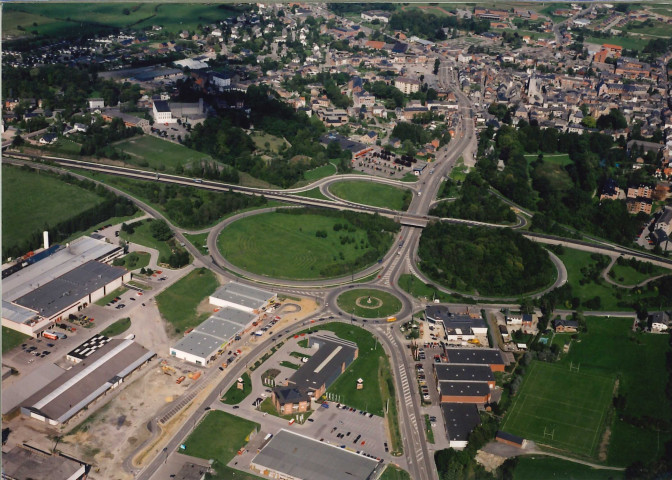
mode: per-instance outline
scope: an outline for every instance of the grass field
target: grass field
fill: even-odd
[[[669,37],[671,32],[670,31],[670,26],[663,22],[657,21],[653,21],[653,26],[651,27],[648,26],[644,27],[642,25],[643,22],[632,21],[627,23],[624,27],[621,27],[621,29],[631,33],[640,34],[646,36],[650,36]]]
[[[305,197],[326,200],[331,200],[323,194],[321,193],[319,188],[315,188],[313,189],[301,192],[295,193],[295,195]]]
[[[564,253],[558,256],[566,266],[568,274],[568,281],[572,287],[573,295],[581,300],[582,303],[597,296],[601,298],[601,305],[599,310],[619,310],[623,308],[619,303],[633,304],[637,299],[655,294],[644,290],[634,289],[624,289],[607,283],[602,278],[597,282],[591,280],[581,286],[580,281],[584,276],[580,269],[593,265],[597,262],[591,258],[591,253],[582,251],[565,248]]]
[[[662,267],[655,266],[651,273],[641,273],[631,266],[625,265],[620,265],[616,263],[612,267],[610,273],[613,273],[612,279],[618,283],[625,285],[636,285],[644,281],[649,278],[660,275],[668,274],[672,274],[672,270],[666,269]]]
[[[207,241],[208,233],[192,234],[183,234],[191,244],[197,248],[201,254],[206,255],[209,253],[207,246]]]
[[[231,263],[250,272],[275,278],[308,279],[325,278],[319,273],[326,264],[351,264],[369,249],[366,232],[358,228],[354,233],[335,232],[333,228],[335,224],[350,224],[344,219],[311,214],[301,215],[293,215],[278,213],[263,213],[238,220],[224,229],[218,240],[218,249]],[[341,244],[341,238],[347,236],[354,239],[354,243]],[[315,235],[317,231],[327,231],[327,238],[319,238]]]
[[[399,188],[389,185],[365,181],[345,181],[331,184],[329,188],[331,193],[342,199],[356,203],[386,208],[402,211],[406,211],[412,199],[412,194],[410,190]]]
[[[196,308],[201,301],[215,291],[219,284],[213,273],[205,268],[201,268],[193,271],[165,290],[155,298],[160,312],[164,319],[171,324],[177,334],[189,328],[199,325],[209,314],[197,315]]]
[[[615,36],[611,36],[607,39],[594,37],[586,37],[583,43],[588,43],[600,45],[607,43],[621,46],[625,49],[636,50],[642,50],[650,40],[649,38],[641,38],[630,36],[625,37]]]
[[[465,297],[450,295],[439,290],[434,286],[430,284],[426,284],[414,275],[410,274],[401,274],[398,283],[401,288],[415,297],[431,301],[437,299],[444,303],[477,303]]]
[[[63,137],[59,137],[59,138],[55,144],[43,147],[47,150],[66,156],[74,158],[79,158],[82,145],[67,138]]]
[[[234,382],[222,398],[221,401],[226,404],[230,405],[234,405],[238,404],[242,401],[251,393],[252,389],[251,380],[248,373],[246,372],[241,375],[241,377],[243,380],[243,390],[237,389],[237,382]]]
[[[216,468],[221,475],[220,466],[224,466],[236,456],[238,450],[246,445],[252,432],[260,428],[260,424],[220,411],[209,411],[183,444],[187,447],[179,452],[207,460],[214,459]],[[237,474],[235,477],[225,477],[228,478],[238,478]]]
[[[264,132],[256,131],[250,135],[254,143],[256,148],[260,150],[267,150],[274,153],[278,153],[282,145],[289,146],[288,142],[281,138]],[[268,148],[266,145],[268,142]]]
[[[131,325],[131,319],[128,317],[119,320],[113,323],[103,330],[100,334],[109,337],[113,337],[119,335],[129,329]]]
[[[655,335],[631,332],[632,319],[586,317],[588,333],[580,333],[580,342],[573,342],[569,352],[560,362],[565,368],[571,362],[594,371],[617,375],[619,380],[618,394],[626,397],[625,414],[640,418],[645,416],[666,421],[672,420],[672,409],[664,393],[667,376],[665,368],[665,357],[669,349],[667,335]],[[637,428],[623,421],[616,414],[611,427],[611,434],[608,455],[608,463],[621,466],[626,466],[638,460],[645,462],[655,459],[663,453],[663,446],[667,440],[672,439],[672,433],[659,433],[652,427],[648,429]]]
[[[395,466],[390,464],[388,465],[383,473],[378,480],[411,480],[410,474],[406,471]]]
[[[606,412],[611,403],[614,380],[613,375],[594,372],[583,364],[578,372],[570,372],[569,365],[559,366],[534,360],[530,365],[520,390],[514,399],[514,404],[505,417],[502,430],[581,456],[594,457],[597,453],[605,423]]]
[[[400,179],[400,181],[412,183],[418,181],[419,177],[412,173],[408,172]]]
[[[619,480],[624,478],[623,473],[618,471],[595,469],[591,467],[573,462],[557,458],[545,456],[532,456],[525,455],[517,457],[517,464],[513,473],[513,480],[530,480],[547,479],[551,478],[555,480]]]
[[[129,270],[133,270],[140,269],[146,267],[149,263],[151,259],[151,255],[146,252],[132,252],[121,258],[113,264],[116,266],[123,266]]]
[[[2,355],[25,342],[30,337],[12,329],[2,326]]]
[[[572,180],[568,173],[560,163],[543,162],[545,163],[536,167],[535,171],[535,175],[548,181],[549,188],[554,191],[565,191],[570,190],[573,186]]]
[[[166,171],[173,174],[178,165],[185,167],[195,162],[202,161],[211,162],[214,160],[208,155],[188,148],[182,145],[178,144],[149,135],[142,135],[123,140],[114,144],[115,148],[126,153],[131,157],[125,163],[152,170]]]
[[[135,230],[131,235],[127,232],[120,231],[120,237],[129,242],[151,248],[158,250],[159,254],[159,261],[162,262],[167,261],[168,257],[172,254],[171,246],[165,241],[159,241],[152,236],[150,229],[151,222],[155,220],[150,219],[135,223]]]
[[[573,163],[568,154],[563,153],[551,154],[543,153],[543,159],[544,163],[556,164],[564,167],[565,166]],[[529,164],[537,160],[539,154],[524,154],[529,166]]]
[[[30,4],[12,5],[13,8],[3,11],[3,33],[6,24],[11,28],[23,21],[25,17],[14,18],[17,13],[23,12],[58,20],[45,26],[49,30],[42,30],[38,28],[39,34],[46,34],[55,35],[74,28],[82,28],[82,25],[102,25],[122,28],[132,26],[140,30],[144,27],[155,25],[161,25],[166,30],[174,32],[186,29],[193,30],[200,24],[206,25],[235,15],[237,11],[242,10],[229,5],[220,7],[210,4],[177,4],[163,5],[150,3],[146,4],[118,3],[107,4],[89,3],[81,3],[76,10],[65,4]],[[124,15],[124,9],[128,9],[129,15]],[[29,31],[33,29],[31,21],[30,28],[26,27]]]
[[[450,172],[450,178],[455,181],[463,182],[466,178],[468,168],[464,165],[464,161],[463,157],[459,157],[456,163]]]
[[[401,310],[402,304],[400,300],[394,296],[384,291],[372,289],[351,289],[341,294],[337,299],[338,306],[348,314],[353,314],[359,317],[368,318],[381,318],[396,314],[397,312]],[[367,303],[370,296],[371,304]]]
[[[54,176],[42,173],[26,171],[19,168],[2,165],[2,244],[7,247],[21,243],[37,230],[42,230],[45,225],[53,226],[95,206],[102,202],[102,198],[92,192],[76,186],[68,184]],[[60,241],[57,236],[56,232],[50,232],[52,242]]]
[[[333,164],[329,163],[327,164],[304,172],[304,180],[311,182],[333,175],[337,173],[337,168]]]

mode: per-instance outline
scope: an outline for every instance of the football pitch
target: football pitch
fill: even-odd
[[[502,430],[536,442],[583,456],[593,457],[597,454],[603,430],[606,413],[611,404],[614,382],[614,377],[586,372],[579,366],[560,366],[538,361],[533,361],[511,408],[505,419]]]

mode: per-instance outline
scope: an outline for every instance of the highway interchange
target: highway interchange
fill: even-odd
[[[304,187],[284,190],[261,189],[177,176],[55,157],[37,157],[4,151],[3,162],[20,164],[27,163],[34,167],[47,169],[74,168],[152,181],[184,185],[216,191],[234,191],[252,195],[263,195],[267,198],[297,205],[375,213],[393,218],[401,223],[400,239],[405,240],[400,248],[395,241],[393,248],[376,264],[355,274],[336,279],[313,281],[278,280],[246,272],[231,264],[218,252],[217,239],[222,230],[231,223],[245,216],[272,210],[264,209],[236,215],[209,229],[207,243],[210,255],[204,255],[184,237],[184,233],[196,233],[173,227],[177,237],[199,263],[232,280],[260,283],[282,293],[313,296],[322,306],[308,320],[333,315],[336,321],[350,321],[350,317],[337,308],[336,297],[354,281],[373,276],[375,280],[358,284],[388,291],[402,300],[403,308],[397,316],[404,320],[424,305],[397,286],[402,273],[412,273],[427,283],[432,282],[422,274],[417,266],[417,251],[422,228],[429,221],[435,220],[499,228],[519,228],[525,225],[525,219],[512,226],[484,224],[460,219],[440,219],[427,216],[444,178],[448,175],[459,157],[476,151],[476,138],[470,102],[458,89],[454,89],[462,118],[450,143],[439,150],[433,174],[425,174],[415,184],[388,179],[358,175],[341,175],[324,178]],[[385,323],[368,322],[359,324],[377,336],[390,358],[399,402],[406,406],[398,409],[405,462],[412,479],[439,479],[424,434],[424,420],[420,410],[420,397],[408,382],[403,386],[402,378],[412,378],[411,356],[406,355],[397,328],[392,334]],[[413,191],[413,199],[406,213],[348,202],[331,195],[328,190],[330,184],[348,179],[367,180],[404,187]],[[671,268],[672,261],[604,242],[565,239],[526,231],[522,234],[533,241],[564,245],[586,250],[647,260]],[[225,375],[202,403],[204,407],[217,401],[219,393],[231,384],[245,370],[245,363],[239,361]],[[165,452],[175,451],[204,411],[200,407],[163,447]],[[160,454],[142,471],[135,470],[127,459],[123,466],[141,479],[149,479],[165,460],[165,456]],[[170,224],[170,220],[149,205],[111,186],[98,181],[117,194],[129,198],[153,218],[163,219]],[[550,255],[559,273],[553,285],[536,294],[537,296],[567,281],[567,272],[557,257]],[[276,339],[269,338],[256,347],[245,359],[251,361],[267,350]],[[296,194],[318,187],[330,200],[308,198]],[[440,69],[439,82],[451,83],[452,73],[447,66]],[[302,328],[303,323],[290,328],[288,335]],[[210,374],[206,377],[213,381],[216,375]],[[518,299],[498,299],[504,301]]]

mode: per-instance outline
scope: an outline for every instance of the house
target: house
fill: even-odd
[[[412,79],[405,77],[397,77],[394,82],[394,86],[400,90],[405,94],[415,93],[419,91],[421,85],[420,81]]]
[[[88,99],[89,110],[92,110],[101,109],[105,107],[104,99],[100,98],[92,98]]]
[[[641,212],[643,212],[649,215],[651,214],[653,202],[650,198],[636,197],[638,198],[627,198],[626,203],[627,209],[629,213],[635,215]]]
[[[578,330],[578,322],[574,320],[557,320],[554,322],[555,332],[558,333],[562,332],[569,333],[576,333]]]
[[[506,315],[506,325],[521,325],[531,327],[533,320],[533,315],[529,314],[518,314],[514,315]]]
[[[310,410],[312,393],[306,387],[287,387],[282,386],[278,387],[275,387],[272,392],[272,401],[279,415],[290,415],[296,413],[306,412]]]
[[[619,194],[620,190],[614,179],[609,179],[603,184],[600,196],[600,201],[605,199],[614,200],[618,199]]]
[[[496,441],[502,443],[516,447],[520,448],[524,448],[527,444],[527,440],[509,433],[502,431],[498,431],[495,438]]]
[[[44,135],[39,139],[39,143],[43,145],[50,145],[56,143],[58,139],[58,135],[54,133],[48,133]]]
[[[660,230],[664,231],[668,236],[672,231],[672,206],[666,206],[656,221],[655,220],[654,229],[655,231]]]
[[[665,312],[656,312],[648,315],[648,321],[647,325],[651,332],[660,332],[667,331],[669,327],[670,323],[670,319],[669,315]]]

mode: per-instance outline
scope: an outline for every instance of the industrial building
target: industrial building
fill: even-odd
[[[440,305],[431,305],[426,307],[425,312],[425,319],[430,323],[443,323],[446,339],[450,342],[466,341],[475,339],[477,335],[487,336],[487,324],[480,314],[470,313],[468,309],[455,311],[449,307]]]
[[[120,267],[113,267],[106,264],[124,253],[120,247],[89,237],[82,237],[63,247],[48,249],[51,254],[40,259],[19,269],[12,268],[13,273],[5,275],[3,270],[2,289],[2,325],[27,335],[36,336],[56,322],[61,320],[103,297],[130,279],[131,273]]]
[[[450,448],[461,449],[466,447],[468,443],[468,438],[473,429],[481,423],[477,405],[468,403],[443,403],[441,406],[447,437],[450,443]]]
[[[253,459],[250,466],[254,472],[270,478],[286,480],[331,480],[340,479],[363,480],[372,480],[378,478],[384,467],[383,462],[309,438],[305,436],[282,429],[269,441]]]
[[[490,388],[495,388],[495,380],[493,372],[488,365],[459,365],[442,363],[440,364],[434,364],[434,374],[438,389],[438,384],[445,381],[460,382],[486,382]]]
[[[453,364],[484,365],[488,365],[493,372],[504,371],[505,367],[505,363],[502,357],[500,350],[495,348],[448,348],[444,350],[448,359],[448,363]]]
[[[487,382],[441,381],[438,386],[440,402],[445,403],[461,403],[484,404],[489,402],[490,398],[490,388]]]
[[[90,356],[110,341],[109,337],[99,334],[97,334],[73,349],[66,355],[66,359],[74,363],[79,363]]]
[[[230,307],[250,313],[257,314],[272,301],[277,300],[277,295],[271,292],[235,282],[231,282],[216,290],[210,297],[210,304],[221,307]]]
[[[132,373],[151,360],[156,354],[143,347],[129,338],[124,339],[113,339],[101,346],[85,359],[63,372],[20,404],[21,413],[29,417],[54,425],[64,424],[80,411],[111,390],[116,388]]]
[[[358,347],[356,343],[341,339],[333,335],[319,334],[309,336],[309,347],[317,350],[312,355],[287,381],[287,386],[295,387],[300,390],[308,391],[308,396],[315,400],[322,396],[333,383],[358,356]],[[276,406],[283,405],[285,410],[289,408],[287,401],[283,402],[279,391],[283,387],[276,387],[273,392],[273,402]]]
[[[52,454],[27,445],[13,447],[9,452],[2,452],[2,478],[9,480],[79,480],[86,477],[87,464],[61,454]]]

